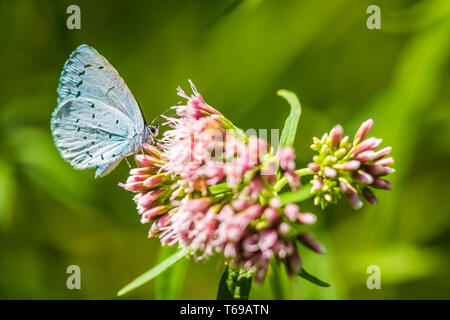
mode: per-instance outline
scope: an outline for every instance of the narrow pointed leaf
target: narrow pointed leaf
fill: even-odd
[[[282,205],[289,203],[296,203],[301,202],[310,198],[313,196],[310,191],[312,187],[308,184],[303,186],[299,189],[295,191],[287,192],[286,192],[279,194],[279,197]]]
[[[276,94],[287,100],[290,105],[291,109],[289,114],[287,118],[281,135],[280,142],[280,148],[287,146],[293,146],[297,130],[297,126],[301,115],[301,107],[300,103],[296,94],[290,91],[286,90],[278,90]]]
[[[180,298],[181,293],[185,276],[187,270],[188,260],[186,259],[182,259],[179,261],[157,277],[155,280],[155,295],[156,299],[161,300],[176,300]],[[177,252],[177,248],[168,246],[162,246],[159,251],[157,261],[162,262],[172,255]]]
[[[322,287],[328,287],[331,285],[327,283],[310,274],[303,268],[301,268],[298,274],[300,277],[312,283]]]
[[[116,295],[121,296],[141,286],[159,275],[171,266],[177,262],[188,254],[188,250],[183,249],[172,255],[162,262],[146,272],[128,284],[120,290]]]

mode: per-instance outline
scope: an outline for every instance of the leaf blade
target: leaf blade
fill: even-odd
[[[281,202],[281,205],[284,205],[288,203],[296,203],[304,201],[312,197],[313,195],[311,192],[311,186],[309,185],[304,185],[299,189],[295,191],[286,192],[279,194],[279,198]]]
[[[162,262],[149,270],[135,279],[118,291],[117,295],[122,296],[131,291],[139,287],[156,277],[188,254],[188,250],[184,249],[179,251],[172,255]]]
[[[280,147],[293,146],[297,130],[298,122],[300,118],[302,109],[297,95],[293,92],[286,90],[282,89],[277,91],[277,95],[283,97],[289,104],[291,108],[290,112],[285,122],[281,136],[280,141]]]
[[[322,287],[330,287],[330,284],[327,283],[310,274],[303,268],[302,267],[298,273],[298,276],[312,283]]]
[[[182,288],[185,276],[187,270],[188,260],[186,259],[182,259],[158,276],[155,280],[155,298],[159,300],[175,300],[180,298]],[[157,261],[162,262],[164,261],[177,251],[176,248],[168,246],[162,246],[159,251]]]

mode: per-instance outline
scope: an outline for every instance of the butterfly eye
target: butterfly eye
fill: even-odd
[[[150,127],[150,131],[152,136],[156,136],[158,133],[158,128],[156,127],[150,126],[149,129]]]

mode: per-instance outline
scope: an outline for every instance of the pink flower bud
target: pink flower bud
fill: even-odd
[[[258,243],[260,250],[264,252],[265,251],[269,249],[276,243],[278,239],[277,232],[274,230],[270,230],[270,231],[263,233],[260,238],[258,242]]]
[[[307,225],[311,225],[315,223],[317,220],[317,218],[315,214],[311,213],[302,213],[298,215],[298,221],[303,224]]]
[[[379,159],[383,158],[388,155],[392,151],[392,147],[386,147],[382,149],[381,149],[376,152],[376,156],[375,159]]]
[[[253,205],[248,208],[241,213],[242,214],[253,220],[260,216],[263,212],[265,208],[266,207],[256,204],[254,205]]]
[[[338,148],[340,144],[343,133],[343,129],[341,125],[336,125],[331,131],[330,133],[331,147],[334,150]]]
[[[372,187],[380,189],[391,190],[392,186],[390,182],[386,180],[379,178],[375,178],[373,184],[371,185]]]
[[[355,135],[353,144],[354,142],[355,146],[358,142],[362,141],[370,130],[374,123],[375,122],[371,119],[369,119],[362,123],[362,124]]]
[[[317,176],[316,175],[312,181],[311,179],[313,186],[311,190],[311,192],[314,192],[320,190],[322,187],[322,179],[319,177]]]
[[[378,160],[374,163],[377,165],[385,166],[392,165],[394,163],[394,159],[391,157],[387,157],[389,158],[380,159],[382,160]]]
[[[268,145],[266,141],[255,136],[250,136],[249,139],[248,147],[248,151],[253,160],[252,165],[256,164],[257,162],[261,160],[261,156],[267,153],[269,149]]]
[[[256,252],[259,250],[258,239],[257,234],[246,237],[243,241],[242,244],[243,249],[247,252],[252,253]]]
[[[284,170],[295,170],[295,152],[293,148],[289,146],[287,147],[281,148],[278,155],[280,167]]]
[[[320,170],[320,166],[316,163],[315,162],[312,162],[308,163],[307,167],[313,171],[314,172],[318,172]]]
[[[141,182],[145,180],[150,176],[147,175],[132,175],[127,178],[126,184],[131,184],[135,182]]]
[[[368,185],[372,184],[374,180],[372,176],[364,171],[360,170],[357,170],[359,171],[353,173],[352,177],[358,182],[364,184],[368,184]]]
[[[250,202],[248,200],[240,198],[237,199],[236,199],[232,202],[232,206],[234,209],[238,211],[242,211],[246,209],[250,206]]]
[[[292,170],[287,170],[283,172],[283,174],[286,178],[290,187],[295,190],[299,188],[301,183],[299,176]]]
[[[343,168],[344,170],[353,171],[357,170],[360,167],[361,163],[360,161],[356,160],[351,160],[349,161],[348,161],[343,164]]]
[[[325,176],[328,178],[332,178],[336,177],[337,173],[336,170],[330,167],[325,167],[323,171]]]
[[[257,200],[261,191],[265,189],[265,186],[263,182],[262,181],[261,177],[255,177],[249,184],[249,185],[246,190],[246,194],[248,194],[252,200]]]
[[[299,213],[299,209],[298,205],[291,203],[287,203],[284,209],[285,216],[291,221],[296,221],[297,219],[297,214]]]
[[[293,254],[289,256],[289,257],[286,262],[285,267],[286,265],[286,270],[289,276],[296,276],[302,264],[302,262],[296,250],[295,250]]]
[[[344,178],[339,178],[340,184],[340,188],[343,193],[347,193],[351,192],[353,193],[357,193],[356,189]]]
[[[191,199],[186,202],[184,208],[188,211],[195,213],[200,212],[204,212],[208,208],[210,204],[210,200],[208,198],[202,197],[204,198]]]
[[[369,164],[365,166],[365,171],[376,177],[383,176],[385,176],[394,172],[395,172],[395,170],[391,168],[374,164]]]
[[[358,160],[362,162],[366,162],[371,161],[376,157],[376,153],[373,151],[370,150],[362,152],[356,156],[356,160]]]
[[[291,229],[290,225],[286,222],[281,222],[278,227],[278,231],[283,235],[287,234],[290,230]]]
[[[378,139],[373,137],[371,138],[369,138],[363,141],[352,151],[352,155],[358,155],[358,154],[367,150],[371,150],[375,149],[380,143],[381,145],[382,139]]]
[[[281,202],[279,198],[278,197],[275,197],[271,198],[269,202],[269,206],[275,209],[279,209],[281,205]]]
[[[156,201],[165,190],[163,189],[160,189],[156,190],[150,191],[144,194],[136,201],[137,205],[143,207],[147,207],[151,205],[152,203]]]
[[[142,192],[147,191],[147,187],[144,186],[142,182],[136,182],[132,183],[126,184],[121,183],[117,184],[121,187],[129,191],[136,192]]]
[[[155,146],[151,144],[145,143],[144,143],[142,147],[143,150],[152,155],[152,156],[156,158],[160,158],[161,156],[161,151]]]
[[[168,210],[168,207],[163,205],[162,206],[158,206],[150,209],[145,212],[142,214],[141,223],[147,223],[152,221],[155,217],[164,213]]]
[[[153,188],[159,186],[165,180],[165,176],[163,174],[159,174],[159,175],[152,176],[146,179],[143,183],[144,186],[148,188]]]
[[[270,223],[272,223],[280,218],[280,216],[277,210],[271,207],[269,207],[264,210],[264,216],[266,220]]]
[[[194,97],[189,99],[188,102],[188,106],[189,106],[197,110],[207,112],[213,114],[222,115],[221,113],[207,104],[206,104],[201,95],[198,94]]]
[[[358,210],[362,208],[363,204],[363,203],[360,198],[356,192],[348,192],[347,191],[346,196],[349,202],[353,209]]]
[[[369,188],[364,188],[362,191],[362,193],[364,197],[368,202],[372,204],[376,204],[377,202],[377,200],[375,196]]]
[[[160,167],[163,163],[162,161],[152,157],[148,155],[137,154],[136,156],[135,154],[135,160],[139,167]]]
[[[237,257],[237,248],[235,244],[231,243],[227,243],[224,250],[224,256],[229,258],[233,258]]]
[[[134,168],[129,171],[130,175],[147,175],[147,176],[153,173],[154,173],[154,169],[150,167],[144,167],[140,168]]]
[[[313,251],[317,253],[324,254],[325,252],[325,250],[323,246],[317,242],[316,242],[312,233],[302,233],[298,235],[298,240],[307,247]]]

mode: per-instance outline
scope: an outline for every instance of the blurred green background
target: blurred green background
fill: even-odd
[[[121,287],[156,263],[160,246],[157,239],[147,239],[148,226],[140,224],[130,193],[118,187],[117,183],[126,180],[128,167],[124,162],[106,178],[94,179],[94,171],[76,171],[63,161],[53,144],[49,126],[52,111],[56,106],[56,90],[61,69],[72,50],[82,43],[92,45],[116,67],[141,105],[148,122],[179,100],[175,90],[179,84],[188,90],[187,79],[192,79],[209,104],[218,108],[238,126],[244,128],[281,128],[289,111],[286,103],[274,93],[281,88],[294,90],[299,96],[304,108],[296,141],[298,166],[305,165],[314,153],[308,148],[313,136],[319,136],[339,122],[352,135],[363,120],[372,117],[376,123],[371,133],[384,139],[384,146],[393,145],[396,172],[390,179],[394,186],[392,192],[378,192],[379,204],[354,212],[345,201],[322,212],[308,204],[302,208],[317,212],[320,220],[314,228],[318,238],[327,248],[327,255],[315,255],[301,249],[305,269],[331,284],[329,288],[316,287],[302,279],[284,279],[284,298],[289,299],[373,299],[450,298],[449,176],[450,144],[450,0],[415,1],[397,0],[376,1],[346,0],[309,1],[163,1],[11,1],[0,2],[0,299],[111,299]],[[123,297],[142,299],[165,298],[214,299],[223,264],[220,258],[201,263],[188,262],[185,277],[180,267],[175,277],[146,285]],[[72,3],[81,7],[81,30],[68,30],[66,9]],[[368,30],[366,9],[372,3],[381,7],[381,30]],[[81,290],[68,290],[66,268],[73,263],[81,268]],[[367,290],[368,265],[378,265],[381,270],[381,290]],[[250,298],[272,299],[270,280],[253,288]]]

